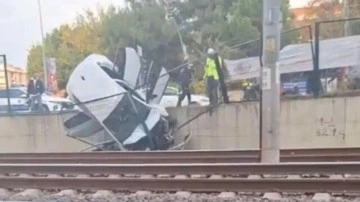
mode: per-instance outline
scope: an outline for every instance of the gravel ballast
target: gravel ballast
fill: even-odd
[[[270,201],[265,199],[260,195],[236,195],[235,197],[225,198],[219,197],[218,194],[191,194],[190,197],[186,198],[172,194],[160,194],[140,195],[124,193],[116,193],[112,195],[105,195],[103,198],[98,196],[94,197],[94,193],[78,193],[75,197],[63,196],[59,196],[55,194],[46,193],[36,197],[19,195],[15,194],[11,194],[6,197],[0,197],[0,201],[23,201],[46,202],[119,202],[123,201],[132,202],[161,202],[165,201],[168,202],[172,201],[183,202],[199,202],[197,201],[206,202],[255,202]],[[293,202],[297,201],[312,202],[312,195],[290,195],[288,196],[283,196],[283,198],[277,201],[284,202]],[[349,202],[351,201],[360,202],[360,197],[347,197],[333,197],[329,200],[332,202]]]

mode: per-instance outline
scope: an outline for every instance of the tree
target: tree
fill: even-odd
[[[103,22],[102,37],[102,45],[105,49],[106,55],[110,58],[114,58],[116,53],[119,48],[129,46],[134,47],[139,44],[143,49],[145,57],[148,61],[155,61],[153,67],[157,67],[153,70],[160,72],[160,67],[164,66],[169,69],[178,65],[182,62],[180,42],[178,42],[176,29],[175,25],[165,19],[166,14],[163,6],[155,1],[144,1],[138,2],[132,1],[128,1],[128,8],[121,10],[119,9],[112,13],[111,17],[106,18]]]
[[[231,47],[237,44],[260,38],[262,27],[262,0],[241,1],[227,0],[229,1],[215,0],[210,0],[206,1],[200,0],[192,0],[184,3],[178,1],[176,5],[179,11],[175,18],[182,28],[182,32],[185,36],[185,42],[189,47],[190,51],[195,55],[195,58],[201,58],[205,57],[207,47],[213,47],[219,51],[226,58],[233,59],[237,59],[248,56],[260,56],[261,48],[260,40],[240,48],[232,49]],[[292,27],[288,1],[283,1],[282,5],[284,30],[291,29]],[[297,31],[293,32],[282,37],[283,44],[288,44],[294,42],[298,36]]]
[[[306,23],[314,23],[315,21],[319,21],[334,20],[341,19],[346,17],[344,11],[344,1],[336,0],[311,0],[309,3],[309,7],[306,16]],[[345,22],[334,22],[332,23],[324,23],[320,25],[320,38],[325,39],[331,38],[340,37],[344,36],[345,30]],[[360,13],[360,2],[357,0],[347,0],[349,9],[348,17],[351,18],[355,17],[359,17]],[[351,21],[349,22],[351,30],[351,34],[360,34],[360,19],[355,21]]]
[[[36,73],[43,72],[42,70],[43,66],[42,55],[42,47],[39,45],[33,45],[30,49],[28,54],[27,63],[27,74],[31,77]],[[41,76],[43,76],[42,74]]]
[[[348,0],[349,10],[349,17],[352,18],[359,18],[360,16],[360,2],[357,0]],[[357,21],[351,21],[350,24],[351,30],[351,34],[360,34],[360,20],[355,20]]]
[[[181,29],[185,44],[187,45],[193,59],[201,59],[195,65],[196,76],[200,79],[202,77],[203,63],[206,56],[206,51],[210,46],[219,51],[222,56],[226,58],[239,58],[245,56],[244,52],[239,49],[230,49],[237,42],[242,42],[260,37],[258,30],[253,26],[250,18],[241,14],[235,2],[238,1],[228,0],[229,1],[213,0],[206,1],[200,0],[193,0],[188,2],[182,2],[178,1],[176,5],[178,12],[175,18]]]
[[[306,16],[305,21],[306,23],[311,24],[315,23],[317,21],[335,20],[343,18],[343,7],[342,3],[338,0],[311,0],[309,3],[308,9],[305,15]],[[320,26],[320,37],[323,39],[338,37],[342,37],[344,34],[344,22],[334,22],[332,23],[322,23]]]
[[[128,6],[124,9],[112,7],[105,11],[100,9],[96,14],[88,12],[83,16],[79,16],[76,23],[69,25],[63,25],[49,33],[45,39],[46,55],[57,59],[58,75],[60,87],[64,87],[71,72],[87,55],[94,52],[104,54],[112,60],[120,47],[141,45],[147,61],[153,61],[158,70],[163,66],[169,70],[183,63],[184,57],[177,29],[178,28],[192,60],[199,60],[193,65],[198,79],[202,78],[203,62],[207,48],[212,47],[218,50],[224,58],[236,59],[257,54],[261,51],[259,43],[255,47],[247,46],[235,49],[231,48],[238,43],[260,38],[262,23],[262,0],[241,1],[231,0],[199,0],[183,1],[175,0],[168,10],[163,1],[155,0],[142,1],[134,0],[126,0]],[[41,54],[41,46],[35,45],[29,50],[28,63],[29,73],[42,71]],[[284,2],[283,6],[284,14],[284,28],[292,27],[289,20],[288,4]],[[286,40],[290,41],[297,37],[287,35]],[[176,79],[176,71],[171,75]]]
[[[92,53],[103,53],[103,49],[100,44],[100,36],[101,24],[99,18],[95,18],[93,12],[87,11],[85,16],[79,16],[76,22],[71,26],[66,24],[55,29],[50,33],[46,35],[45,40],[46,56],[56,58],[57,74],[59,88],[65,88],[68,78],[75,67],[87,56]],[[29,51],[27,64],[28,70],[28,74],[31,75],[35,72],[40,72],[43,76],[43,69],[41,45],[33,45]]]

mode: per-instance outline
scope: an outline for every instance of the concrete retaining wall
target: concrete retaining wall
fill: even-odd
[[[280,131],[282,148],[312,148],[335,147],[356,147],[360,146],[360,104],[360,97],[344,97],[340,98],[329,98],[282,101],[281,106]],[[191,134],[191,139],[187,147],[189,149],[253,149],[259,147],[259,103],[251,102],[249,103],[239,103],[219,106],[210,117],[208,112],[192,122],[180,131],[177,138],[182,139],[184,135]],[[206,109],[192,108],[183,108],[181,109],[169,109],[171,114],[178,117],[179,125],[192,117],[196,114]]]
[[[281,118],[280,122],[281,144],[281,148],[312,148],[335,147],[360,147],[360,97],[348,97],[346,98],[331,98],[296,100],[282,101],[281,106]],[[210,117],[208,113],[204,114],[183,128],[177,134],[176,139],[179,143],[186,135],[191,134],[191,138],[186,147],[188,149],[253,149],[259,147],[259,107],[257,103],[253,102],[247,103],[239,103],[219,106]],[[78,151],[87,145],[65,136],[61,116],[55,114],[46,116],[34,115],[10,116],[0,116],[0,152],[67,152]],[[168,109],[171,115],[177,118],[179,124],[183,123],[205,110],[205,108],[191,107],[177,108]]]
[[[78,151],[86,146],[84,144],[65,136],[61,116],[57,114],[43,116],[39,115],[26,115],[0,116],[0,153],[11,152],[68,152]]]

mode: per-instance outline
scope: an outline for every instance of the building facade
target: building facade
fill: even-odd
[[[8,65],[7,68],[7,73],[9,85],[9,87],[13,86],[17,86],[21,85],[26,86],[27,82],[27,75],[25,70],[21,68],[12,66],[13,65]],[[6,85],[5,72],[3,67],[0,67],[0,89],[6,88]]]

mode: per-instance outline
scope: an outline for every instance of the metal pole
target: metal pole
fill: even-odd
[[[228,104],[229,102],[229,98],[227,92],[227,88],[225,82],[225,80],[223,72],[223,68],[221,67],[218,53],[216,53],[214,57],[215,59],[214,58],[215,63],[219,78],[221,92],[222,94],[224,103]]]
[[[179,26],[178,25],[174,11],[175,10],[173,6],[174,1],[170,0],[165,2],[167,11],[167,19],[172,19],[173,20],[176,27],[177,32],[178,34],[182,49],[184,56],[184,58],[188,58],[188,56],[185,44],[184,45],[183,41]]]
[[[45,89],[49,88],[48,87],[47,71],[46,67],[45,50],[44,36],[43,29],[42,14],[41,9],[41,5],[40,0],[38,0],[39,16],[40,26],[42,41],[42,55],[43,63],[44,79]]]
[[[10,113],[12,112],[11,106],[10,97],[9,82],[8,77],[7,64],[6,55],[1,55],[3,58],[4,70],[6,86],[6,90],[7,104],[7,112]]]
[[[343,0],[343,17],[344,19],[348,19],[349,17],[349,4],[348,0]],[[349,22],[350,21],[346,20],[344,26],[344,34],[345,36],[349,36],[350,33],[351,35],[350,31],[351,33]]]
[[[314,50],[313,37],[312,26],[310,25],[308,25],[309,36],[309,40],[311,48],[312,56],[313,63],[314,63],[314,59],[315,55]]]
[[[320,28],[321,22],[316,22],[315,25],[315,48],[314,46],[315,51],[314,56],[315,54],[314,61],[314,69],[311,76],[312,85],[311,88],[313,92],[315,97],[318,97],[320,94],[320,87],[321,83],[320,76],[319,62],[320,56]]]
[[[153,61],[152,60],[148,68],[147,72],[146,81],[145,86],[146,84],[146,102],[149,102],[150,98],[151,100],[151,96],[150,91],[152,94],[152,90],[151,92],[149,88],[150,83],[149,79],[151,71],[153,65]]]
[[[279,142],[279,120],[280,98],[280,74],[278,69],[278,65],[280,48],[281,16],[281,10],[280,6],[281,0],[263,0],[263,65],[261,74],[262,90],[262,114],[261,118],[262,120],[261,133],[262,137],[261,152],[261,162],[268,163],[279,163],[279,151],[280,147]]]
[[[188,58],[188,56],[185,44],[184,44],[180,30],[176,20],[174,16],[173,19],[176,27],[179,38],[182,48],[183,54],[184,54],[184,58]]]

